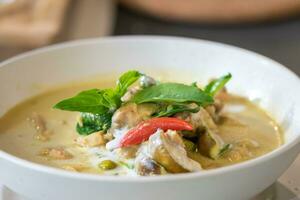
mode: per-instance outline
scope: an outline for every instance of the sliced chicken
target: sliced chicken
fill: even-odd
[[[113,139],[109,141],[106,145],[107,150],[112,150],[118,148],[119,142],[128,131],[129,129],[134,127],[140,123],[141,122],[151,117],[151,115],[155,112],[156,108],[156,104],[140,104],[138,105],[134,103],[128,103],[117,110],[114,114],[112,118],[112,122],[111,127],[106,135],[112,135]]]
[[[36,131],[36,133],[34,137],[37,140],[45,142],[49,140],[50,140],[51,135],[52,135],[51,131],[48,130],[46,124],[46,122],[42,116],[36,113],[33,113],[28,119],[31,123],[32,127],[33,126]]]
[[[69,170],[67,171],[79,172],[83,171],[83,170],[88,168],[89,167],[79,164],[70,164],[62,166],[62,169]]]
[[[62,147],[58,147],[56,148],[46,148],[41,151],[39,155],[44,156],[50,159],[59,160],[65,160],[72,159],[73,157],[73,155],[63,148]]]
[[[104,136],[104,132],[103,131],[99,131],[91,134],[87,136],[79,136],[79,137],[75,139],[75,143],[79,145],[79,146],[86,147],[91,147],[100,146],[106,144],[106,140]]]
[[[128,89],[126,93],[121,97],[121,101],[124,102],[129,102],[134,95],[141,90],[146,87],[148,87],[156,84],[155,78],[154,80],[153,78],[149,76],[144,75],[140,78],[139,85],[140,86],[135,86]]]
[[[260,147],[260,145],[257,141],[250,139],[243,139],[233,144],[232,150],[230,151],[226,157],[226,159],[230,160],[232,162],[236,162],[241,161],[246,158],[250,158],[255,156],[253,153],[255,150],[256,149]]]
[[[221,154],[223,152],[229,147],[222,139],[219,135],[219,131],[217,125],[216,125],[214,120],[210,113],[205,109],[202,106],[199,111],[196,113],[181,113],[176,116],[190,123],[199,134],[200,134],[198,144],[198,149],[202,154],[212,158],[214,159],[218,158]]]
[[[202,169],[201,165],[197,162],[189,158],[187,155],[184,144],[180,135],[175,131],[168,130],[167,132],[163,132],[162,130],[158,130],[155,134],[150,137],[148,145],[148,151],[152,158],[154,160],[161,165],[168,171],[172,173],[181,173],[190,171],[193,172],[197,171],[201,171]]]
[[[112,122],[111,131],[115,130],[113,129],[118,129],[126,127],[127,128],[131,128],[135,126],[141,122],[149,118],[154,111],[155,111],[156,105],[152,104],[140,104],[138,105],[134,103],[128,103],[117,110],[114,114],[112,118]]]
[[[216,122],[218,122],[220,118],[220,114],[224,107],[224,102],[227,98],[228,100],[228,94],[226,88],[224,88],[218,92],[215,96],[214,99],[214,103],[211,105],[204,107],[214,120]]]
[[[223,110],[224,106],[224,105],[223,101],[227,99],[225,98],[228,98],[228,94],[225,88],[218,92],[214,98],[214,103],[205,107],[205,109],[209,114],[214,121],[215,123],[219,122],[221,111]],[[190,123],[195,126],[193,127],[202,130],[205,128],[202,123],[199,117],[199,114],[195,113],[183,112],[184,113],[179,113],[175,116],[190,122]],[[190,105],[193,106],[193,104]]]
[[[32,115],[27,119],[32,123],[33,127],[37,130],[36,131],[40,133],[45,131],[47,130],[46,125],[46,123],[43,117],[40,115],[36,113],[32,113]]]
[[[136,157],[136,154],[138,150],[138,146],[131,146],[129,147],[119,148],[114,150],[115,153],[120,157],[124,159],[130,159]]]
[[[136,87],[129,88],[125,94],[121,97],[121,101],[124,102],[129,102],[134,95],[142,89],[140,86],[134,86]]]

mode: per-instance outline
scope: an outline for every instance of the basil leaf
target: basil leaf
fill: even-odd
[[[77,132],[81,135],[88,135],[95,132],[100,131],[105,131],[109,129],[111,125],[111,123],[112,113],[108,112],[107,113],[101,114],[82,113],[81,114],[81,123],[77,123],[76,128]]]
[[[66,99],[58,103],[54,106],[54,108],[64,110],[73,111],[86,112],[96,114],[100,113],[107,112],[108,108],[110,108],[110,105],[104,97],[103,99],[102,91],[98,89],[94,89],[90,90],[84,91],[73,97],[72,98]]]
[[[132,70],[125,73],[118,79],[117,84],[116,93],[121,97],[125,94],[129,86],[130,86],[139,79],[142,75],[140,72],[133,70]]]
[[[105,89],[100,92],[102,96],[105,101],[105,103],[106,107],[110,109],[112,111],[116,110],[121,105],[121,101],[120,97],[116,94],[115,90],[111,89]]]
[[[161,117],[168,116],[166,117],[172,116],[177,113],[184,112],[190,112],[195,113],[199,111],[199,107],[191,108],[190,106],[182,104],[172,104],[165,106],[162,108],[160,108],[160,111],[152,115],[155,117]]]
[[[105,89],[103,90],[95,89],[84,91],[73,97],[62,101],[56,104],[54,108],[63,110],[74,111],[85,112],[89,113],[98,114],[104,113],[108,110],[112,111],[116,109],[121,106],[121,98],[126,92],[129,86],[135,82],[142,74],[137,71],[128,71],[121,76],[118,81],[116,89]]]
[[[217,79],[212,81],[205,87],[204,92],[205,92],[210,95],[213,96],[224,87],[227,82],[231,79],[232,75],[230,73]]]
[[[169,102],[173,103],[194,102],[198,104],[199,105],[206,105],[212,103],[213,103],[213,98],[211,96],[204,92],[200,89],[196,87],[178,83],[160,83],[162,84],[155,85],[144,89],[138,92],[132,99],[132,101],[138,104],[142,103],[151,102]]]

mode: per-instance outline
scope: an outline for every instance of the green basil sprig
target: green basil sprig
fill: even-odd
[[[55,105],[54,104],[54,108],[64,110],[81,112],[81,123],[77,123],[76,129],[79,134],[84,135],[88,135],[94,132],[104,130],[102,131],[106,131],[111,125],[111,119],[114,111],[120,107],[122,103],[121,98],[126,92],[129,87],[139,79],[142,75],[140,72],[132,70],[125,73],[118,79],[117,83],[116,88],[104,89],[102,90],[98,89],[94,89],[88,90],[81,92],[74,97],[63,100]]]

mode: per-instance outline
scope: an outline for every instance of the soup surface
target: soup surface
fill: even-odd
[[[149,140],[143,140],[142,143],[129,146],[118,146],[112,147],[118,131],[123,133],[128,131],[130,127],[118,127],[113,134],[93,133],[87,136],[81,136],[76,132],[75,124],[80,122],[80,113],[64,111],[53,109],[53,105],[61,100],[75,95],[80,91],[92,88],[107,88],[113,85],[115,81],[103,81],[95,83],[86,83],[69,85],[54,89],[23,102],[12,109],[0,119],[0,148],[9,153],[30,161],[46,165],[73,171],[109,175],[126,175],[130,176],[188,172],[189,171],[198,171],[230,165],[257,157],[267,153],[280,146],[283,142],[281,131],[276,122],[257,106],[252,103],[245,98],[228,94],[221,100],[224,105],[214,121],[216,125],[210,126],[211,120],[202,124],[212,127],[202,130],[203,139],[191,132],[179,130],[180,134],[159,129]],[[218,155],[214,154],[219,139],[223,146]],[[206,132],[217,130],[218,136],[209,135],[205,139]],[[174,115],[178,118],[184,119],[184,112]],[[125,114],[125,118],[132,118],[130,112]],[[185,149],[180,149],[182,141],[183,140]],[[214,143],[208,140],[215,136]],[[165,137],[160,142],[159,137]],[[210,113],[208,107],[205,112]],[[176,150],[171,147],[175,144]],[[164,156],[165,151],[169,153]],[[181,140],[176,144],[177,140]]]

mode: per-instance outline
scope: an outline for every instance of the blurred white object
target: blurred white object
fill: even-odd
[[[56,36],[61,29],[64,17],[69,1],[69,0],[18,0],[11,3],[11,4],[15,4],[14,11],[12,7],[9,12],[2,11],[4,12],[0,17],[0,44],[3,45],[12,46],[35,47],[44,45],[50,43],[52,39]],[[3,4],[5,6],[9,6],[9,4]],[[3,5],[0,4],[1,8]]]
[[[62,25],[61,30],[51,43],[62,42],[62,41],[69,41],[69,40],[82,39],[82,38],[99,37],[108,35],[112,32],[115,14],[115,2],[110,0],[71,0],[70,3],[71,5],[69,9],[64,21],[66,22]],[[7,41],[3,41],[3,44],[1,39],[1,33],[0,33],[0,61],[7,58],[38,46],[25,46],[19,43],[9,43]],[[28,1],[28,0],[13,0],[20,2],[20,1]],[[3,5],[0,4],[0,13],[1,13],[1,8]],[[2,19],[1,14],[0,15],[0,24]],[[0,32],[3,31],[0,25]],[[49,0],[54,2],[58,0]],[[6,4],[15,4],[13,3],[5,3]],[[23,33],[23,30],[19,34]],[[32,42],[29,40],[28,42]],[[34,41],[35,39],[32,39]]]

